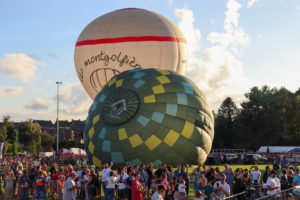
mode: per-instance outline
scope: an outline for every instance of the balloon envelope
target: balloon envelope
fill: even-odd
[[[106,83],[114,76],[124,71],[136,68],[160,68],[169,69],[184,75],[186,70],[187,58],[187,45],[182,33],[176,25],[165,17],[161,15],[147,10],[131,8],[129,9],[123,9],[114,11],[99,17],[86,26],[79,36],[75,47],[74,58],[77,74],[82,84],[89,95],[93,99]]]
[[[85,148],[89,159],[96,165],[100,167],[102,163],[112,161],[118,165],[147,163],[151,162],[158,163],[162,162],[174,165],[181,164],[194,164],[198,162],[204,163],[211,149],[214,133],[214,119],[212,113],[205,97],[203,94],[192,81],[174,72],[160,69],[138,69],[123,72],[111,79],[108,83],[96,97],[90,109],[86,122],[86,127],[84,133]]]

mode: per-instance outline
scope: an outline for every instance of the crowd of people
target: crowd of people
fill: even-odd
[[[55,161],[49,167],[47,163],[39,159],[22,162],[22,159],[11,159],[7,158],[6,162],[2,162],[3,166],[1,179],[4,183],[5,199],[14,199],[16,195],[20,200],[31,199],[36,199],[41,200],[48,199],[71,200],[80,199],[93,200],[102,195],[105,200],[119,199],[138,200],[148,199],[155,200],[184,200],[188,199],[203,200],[215,200],[222,199],[231,195],[242,193],[250,187],[257,187],[257,192],[256,197],[270,195],[294,186],[300,186],[300,174],[297,166],[292,166],[287,162],[283,158],[280,169],[271,169],[271,166],[267,166],[263,175],[258,166],[253,166],[248,169],[244,169],[238,168],[234,170],[227,164],[224,164],[224,171],[217,167],[212,167],[199,163],[189,174],[188,166],[182,165],[176,166],[176,169],[165,164],[160,164],[158,168],[154,169],[152,163],[137,165],[130,165],[119,167],[115,170],[112,169],[114,163],[104,164],[103,169],[98,169],[93,165],[90,166],[85,163],[81,163],[74,167],[71,165],[59,165]]]

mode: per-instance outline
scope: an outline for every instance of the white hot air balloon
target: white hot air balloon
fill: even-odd
[[[81,33],[76,43],[74,57],[76,70],[79,78],[82,84],[89,95],[93,99],[107,82],[114,76],[124,71],[136,68],[161,68],[175,71],[184,75],[186,70],[187,60],[187,44],[182,33],[176,25],[164,16],[144,9],[128,8],[111,12],[97,18],[85,27]]]

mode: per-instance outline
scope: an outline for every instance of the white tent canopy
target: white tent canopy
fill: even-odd
[[[272,153],[286,153],[296,148],[300,148],[300,146],[261,146],[258,151],[260,153],[267,153],[269,147],[269,152]]]

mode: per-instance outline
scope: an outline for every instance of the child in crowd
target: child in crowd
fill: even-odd
[[[206,197],[204,193],[199,190],[197,190],[195,195],[194,200],[204,200]]]
[[[63,196],[64,183],[64,179],[63,175],[59,175],[58,177],[57,184],[57,188],[58,200],[62,200]]]
[[[185,192],[186,187],[185,184],[185,180],[181,179],[180,179],[178,187],[179,194],[183,197],[187,196],[186,195],[186,190]]]

